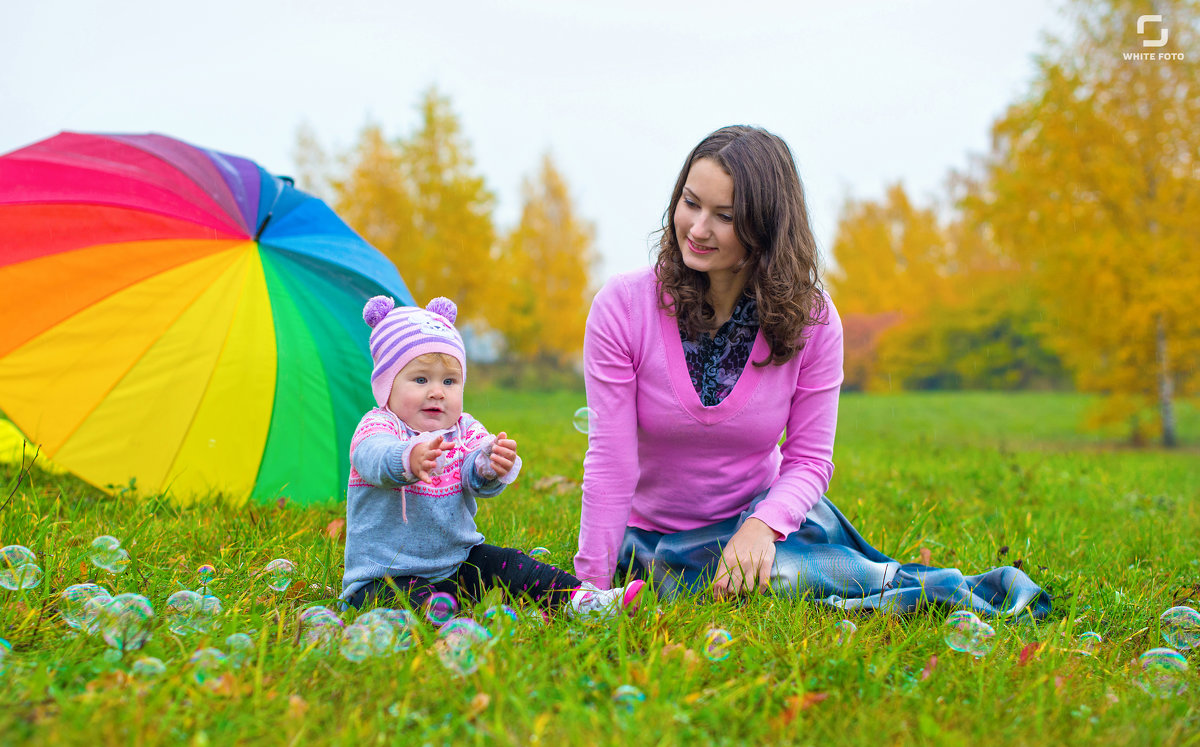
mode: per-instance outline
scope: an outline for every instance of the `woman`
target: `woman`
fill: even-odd
[[[710,586],[718,596],[772,590],[813,597],[841,607],[910,610],[929,599],[991,615],[1029,611],[1039,617],[1049,611],[1049,597],[1019,570],[1007,568],[968,578],[954,570],[896,563],[868,545],[824,495],[833,471],[832,455],[842,372],[842,328],[835,307],[820,288],[816,250],[801,185],[790,149],[780,138],[762,129],[734,126],[711,133],[690,154],[678,178],[666,213],[655,266],[612,278],[595,298],[586,326],[584,356],[588,402],[594,413],[587,451],[576,575],[607,589],[616,573],[655,578],[660,594]]]

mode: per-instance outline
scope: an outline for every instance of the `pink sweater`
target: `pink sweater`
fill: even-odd
[[[771,491],[752,514],[784,537],[795,531],[826,490],[833,471],[832,458],[843,357],[841,321],[830,302],[824,324],[809,327],[804,349],[785,365],[752,366],[767,357],[769,347],[760,330],[749,360],[734,389],[716,406],[704,407],[689,378],[676,319],[657,309],[653,267],[613,277],[594,298],[585,333],[584,368],[588,405],[594,411],[585,461],[579,550],[575,558],[575,575],[606,589],[610,584],[626,526],[667,533],[700,527],[739,515],[754,496],[769,487]]]

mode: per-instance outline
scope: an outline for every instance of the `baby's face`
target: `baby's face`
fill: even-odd
[[[462,414],[463,404],[463,377],[459,370],[448,367],[439,360],[424,361],[416,359],[406,365],[395,378],[388,402],[388,408],[408,426],[422,432],[441,430],[453,426]]]

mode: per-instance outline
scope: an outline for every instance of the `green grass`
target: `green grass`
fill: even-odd
[[[1101,436],[1075,433],[1086,398],[1059,394],[910,394],[843,397],[831,497],[872,543],[901,560],[914,560],[926,548],[934,563],[973,572],[1016,561],[1056,596],[1054,613],[1042,623],[996,621],[996,648],[981,661],[949,650],[942,641],[942,612],[856,618],[858,633],[849,646],[835,644],[838,614],[805,602],[764,597],[738,602],[692,599],[663,604],[615,624],[592,628],[560,619],[498,639],[476,674],[456,678],[442,667],[431,646],[432,630],[410,651],[358,664],[296,644],[296,612],[309,604],[328,603],[341,580],[342,546],[323,532],[342,508],[265,505],[239,509],[218,503],[181,509],[153,496],[107,496],[70,478],[34,470],[15,490],[17,468],[0,467],[0,544],[22,543],[40,554],[47,579],[28,593],[0,591],[0,634],[14,645],[0,682],[0,742],[116,744],[268,742],[274,743],[727,744],[1057,743],[1190,744],[1200,743],[1200,660],[1192,654],[1188,693],[1174,698],[1152,699],[1136,685],[1136,656],[1160,643],[1157,616],[1170,605],[1200,601],[1200,416],[1194,406],[1180,408],[1183,448],[1174,452],[1106,447]],[[478,520],[489,541],[526,548],[546,546],[555,562],[570,569],[578,521],[578,489],[586,440],[570,424],[583,395],[469,392],[468,409],[494,430],[507,429],[520,443],[526,471],[511,492],[482,506]],[[112,662],[101,639],[71,636],[54,614],[57,590],[89,579],[145,595],[161,610],[169,593],[198,585],[194,568],[208,561],[218,569],[211,587],[227,610],[211,633],[180,638],[159,625],[144,650]],[[248,629],[256,631],[257,659],[211,688],[194,683],[188,663],[192,651]],[[91,538],[106,533],[120,537],[134,559],[129,571],[114,579],[86,562]],[[295,560],[303,577],[282,600],[267,593],[256,573],[273,557]],[[700,647],[709,626],[726,627],[736,639],[730,658],[710,663]],[[168,664],[167,675],[149,684],[128,677],[129,660],[154,655]],[[611,693],[624,683],[639,687],[647,698],[629,711],[613,703]],[[1093,658],[1073,652],[1080,632],[1101,632],[1105,641]],[[1020,652],[1034,642],[1041,645],[1022,665]]]

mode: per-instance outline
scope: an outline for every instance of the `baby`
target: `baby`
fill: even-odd
[[[374,364],[371,385],[377,407],[364,414],[351,440],[343,599],[355,608],[367,603],[382,605],[404,596],[415,609],[435,593],[446,592],[461,600],[478,601],[487,589],[500,586],[514,598],[524,596],[548,610],[566,606],[569,614],[611,614],[634,604],[644,582],[638,580],[623,588],[600,590],[555,567],[537,561],[515,549],[487,545],[474,520],[478,499],[497,495],[516,479],[522,466],[515,441],[502,431],[494,437],[462,408],[467,359],[462,339],[454,325],[458,307],[447,298],[434,298],[425,308],[395,307],[393,299],[377,295],[365,304],[364,319],[371,328],[370,349]]]

